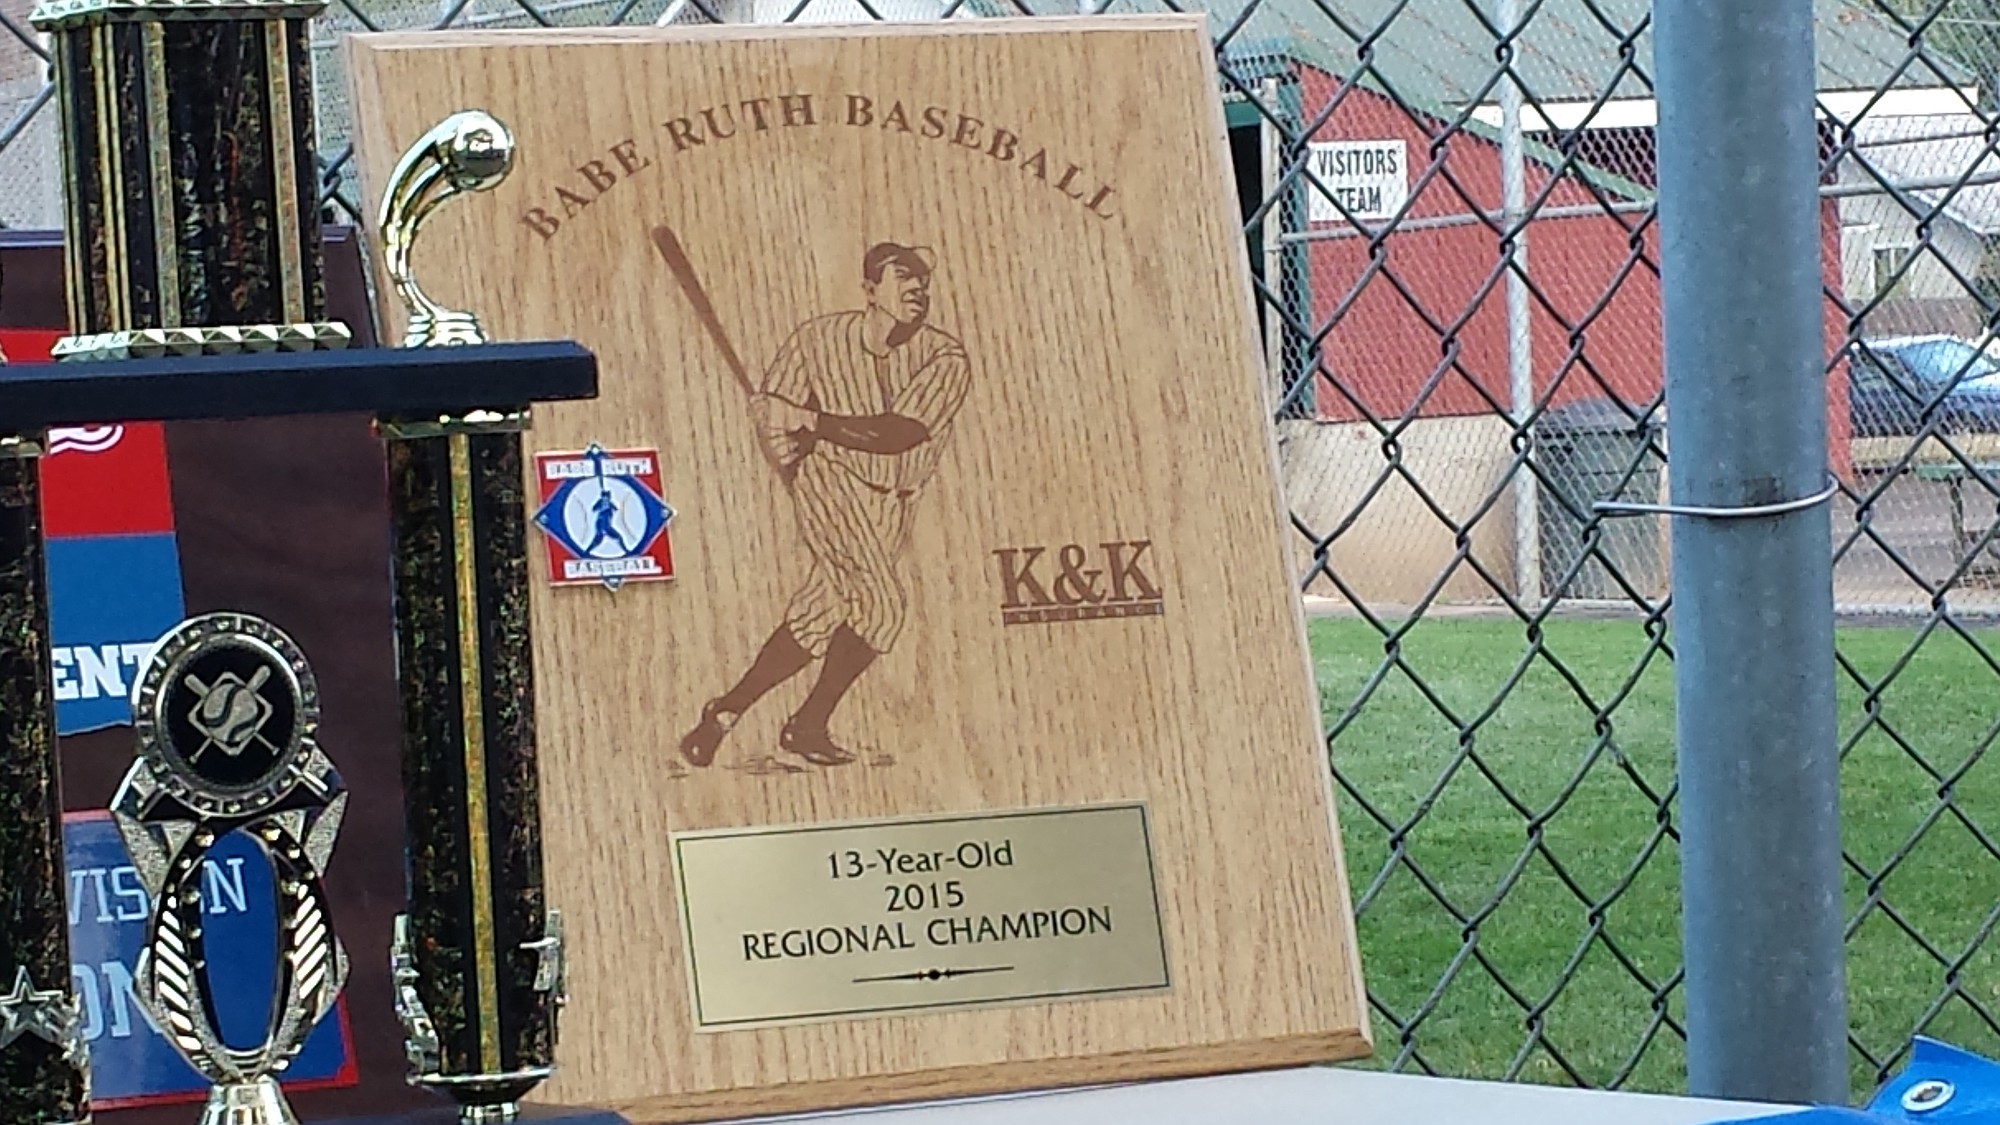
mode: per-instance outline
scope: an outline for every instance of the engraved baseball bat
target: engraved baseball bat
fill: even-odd
[[[696,315],[720,350],[741,388],[754,398],[764,394],[752,382],[744,365],[730,341],[679,239],[670,227],[663,224],[653,227],[651,238],[686,296]],[[789,464],[766,444],[758,442],[782,480],[789,484],[796,470],[797,456]],[[800,457],[810,445],[810,439],[803,439],[798,448]],[[806,403],[808,409],[817,409],[816,399]]]
[[[749,378],[746,368],[733,347],[715,312],[712,304],[680,242],[670,227],[661,224],[652,230],[653,241],[693,307],[696,315],[721,351],[732,372],[746,393],[754,395],[760,393]]]

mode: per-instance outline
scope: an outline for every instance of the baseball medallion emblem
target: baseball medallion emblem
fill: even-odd
[[[323,877],[348,799],[343,781],[318,741],[318,687],[303,652],[279,627],[253,615],[223,612],[187,619],[163,638],[148,661],[134,693],[135,758],[112,800],[111,814],[151,907],[132,979],[133,994],[184,1061],[211,1083],[203,1124],[283,1125],[294,1120],[277,1080],[335,1004],[347,978],[347,955],[333,931]],[[201,888],[210,853],[225,836],[241,831],[264,855],[277,891],[273,932],[277,941],[274,992],[260,1041],[241,1045],[225,1040],[217,1022],[214,983],[203,970],[209,955]]]
[[[550,584],[557,586],[600,584],[615,590],[625,582],[669,580],[675,576],[668,528],[676,513],[663,497],[657,450],[606,450],[595,442],[582,452],[542,453],[535,457],[539,507],[533,518],[546,540]]]
[[[137,688],[135,731],[155,780],[198,812],[222,816],[253,814],[279,800],[303,774],[317,724],[316,687],[307,663],[290,638],[269,623],[245,615],[219,614],[190,620],[163,639]]]

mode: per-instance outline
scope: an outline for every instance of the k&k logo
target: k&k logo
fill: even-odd
[[[1164,615],[1164,596],[1161,586],[1146,569],[1151,540],[1125,540],[1098,544],[1095,548],[1073,543],[1052,549],[1040,546],[994,550],[1002,594],[1001,613],[1003,625],[1015,625]]]
[[[533,518],[547,540],[551,584],[559,587],[599,583],[614,590],[625,582],[667,580],[675,576],[668,527],[676,513],[662,497],[657,450],[606,450],[594,443],[581,453],[541,453],[535,457],[540,506]]]

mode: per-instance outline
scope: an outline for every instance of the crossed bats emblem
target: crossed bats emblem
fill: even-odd
[[[205,685],[191,673],[183,677],[183,682],[198,698],[188,715],[189,724],[204,738],[204,743],[187,756],[191,762],[213,747],[232,757],[238,756],[254,742],[262,742],[275,752],[278,748],[262,736],[263,727],[273,713],[273,707],[259,692],[271,675],[269,666],[259,666],[246,683],[233,672],[225,672],[211,685]]]

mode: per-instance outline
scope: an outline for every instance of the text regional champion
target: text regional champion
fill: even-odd
[[[918,923],[913,921],[839,926],[804,927],[778,931],[745,932],[741,936],[744,961],[840,956],[894,950],[1083,937],[1113,931],[1112,909],[1108,904],[1088,907],[1067,907],[992,914],[945,916]]]

